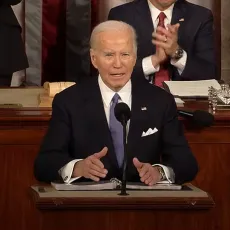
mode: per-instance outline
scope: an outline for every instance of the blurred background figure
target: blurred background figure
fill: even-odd
[[[12,76],[14,72],[24,69],[28,67],[28,63],[21,34],[22,30],[16,17],[11,7],[13,5],[19,4],[22,0],[1,0],[0,3],[0,86],[9,87],[11,84]]]
[[[93,0],[97,2],[98,6],[98,16],[99,22],[101,22],[107,20],[108,14],[110,9],[116,6],[133,1],[134,0],[111,0],[107,1],[103,0]]]

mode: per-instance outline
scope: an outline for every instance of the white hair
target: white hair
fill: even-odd
[[[98,34],[102,32],[113,31],[120,31],[129,30],[132,34],[134,48],[135,54],[137,51],[137,37],[135,29],[130,25],[126,23],[121,21],[109,20],[104,22],[103,22],[97,25],[93,30],[91,34],[90,41],[90,47],[93,49],[97,48],[96,47],[96,38]]]

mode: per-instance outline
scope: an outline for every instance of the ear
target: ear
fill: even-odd
[[[97,63],[96,58],[96,51],[92,49],[90,49],[90,55],[91,61],[93,65],[97,70],[98,68],[97,69],[97,65],[96,61]]]
[[[133,62],[133,67],[135,67],[137,59],[137,55],[135,55]]]

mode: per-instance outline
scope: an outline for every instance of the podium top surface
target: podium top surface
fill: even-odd
[[[114,208],[123,208],[127,209],[132,208],[143,209],[156,208],[166,208],[171,209],[178,208],[201,209],[208,209],[214,206],[214,202],[208,193],[188,183],[187,189],[178,191],[162,190],[144,190],[128,190],[128,196],[119,196],[120,190],[98,191],[56,191],[53,187],[49,186],[33,186],[30,188],[33,199],[36,205],[40,209],[50,209],[54,208],[56,209],[69,208],[69,207],[77,209],[80,208],[90,208],[99,206],[103,209]]]
[[[35,191],[40,198],[85,198],[83,197],[92,198],[110,198],[119,199],[123,197],[118,195],[119,191],[120,190],[112,190],[90,191],[59,191],[55,190],[52,186],[32,186],[31,188]],[[204,191],[190,184],[188,184],[186,190],[152,190],[128,190],[129,196],[126,196],[126,198],[141,198],[146,197],[144,198],[171,197],[181,197],[185,198],[192,197],[194,198],[199,197],[208,197],[209,195]]]

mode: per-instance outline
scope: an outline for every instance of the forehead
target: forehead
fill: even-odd
[[[112,30],[110,31],[102,32],[98,34],[98,38],[99,45],[101,49],[107,49],[119,47],[128,48],[132,48],[133,44],[133,39],[131,31],[127,30],[122,30],[120,31],[116,30]]]

